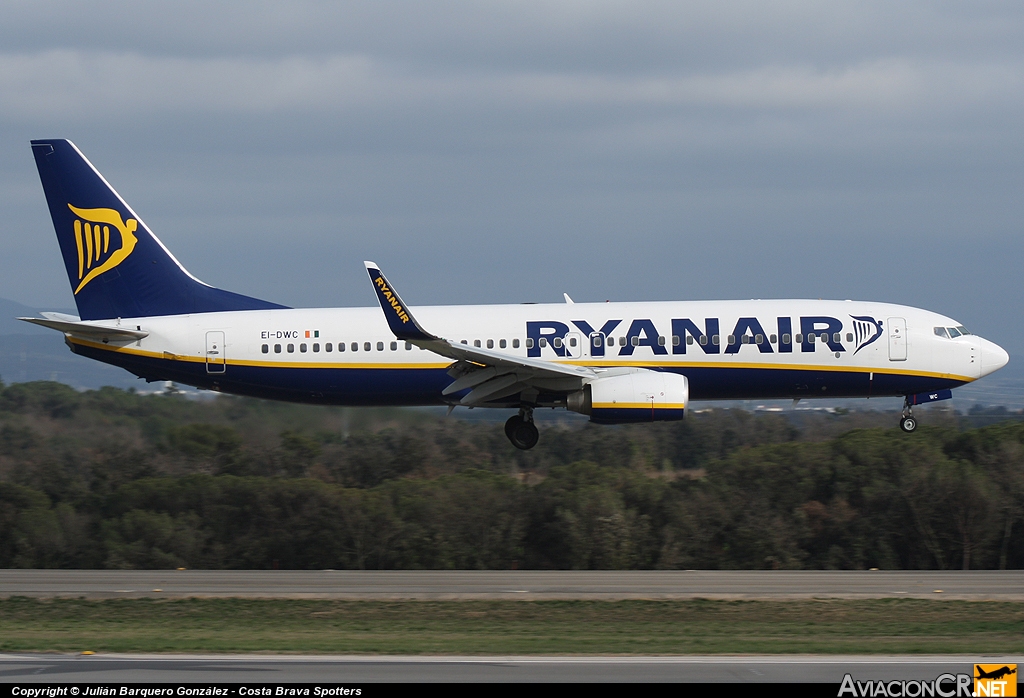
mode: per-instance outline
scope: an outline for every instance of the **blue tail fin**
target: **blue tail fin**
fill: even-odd
[[[33,152],[80,316],[84,320],[280,308],[284,306],[214,288],[203,283],[187,272],[75,146],[68,139],[31,140]]]

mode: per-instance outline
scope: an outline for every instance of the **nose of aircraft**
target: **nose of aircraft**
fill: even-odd
[[[983,376],[994,372],[1004,367],[1009,362],[1009,355],[1005,350],[996,344],[990,341],[981,339],[981,375]]]

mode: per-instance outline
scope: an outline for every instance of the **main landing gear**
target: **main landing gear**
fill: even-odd
[[[522,407],[518,415],[511,416],[505,423],[505,433],[512,445],[521,450],[528,450],[534,447],[538,441],[539,435],[538,430],[534,423],[532,408]]]
[[[909,399],[905,399],[903,410],[900,420],[900,429],[908,434],[916,430],[917,426],[917,422],[913,415]]]

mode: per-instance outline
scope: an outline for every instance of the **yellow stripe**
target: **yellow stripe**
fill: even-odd
[[[90,223],[86,222],[84,226],[84,234],[87,252],[86,257],[86,267],[91,268],[92,264],[93,246],[92,227]]]
[[[821,371],[855,373],[868,373],[948,379],[968,383],[977,379],[953,374],[891,368],[820,366],[801,364],[777,364],[686,362],[606,362],[562,361],[553,363],[596,367],[619,366],[646,368],[682,368],[768,369],[795,371]],[[385,369],[419,369],[442,368],[450,366],[453,361],[430,363],[360,363],[284,362],[257,360],[241,360],[228,358],[227,365],[266,367],[307,368],[336,368],[357,369],[362,368]],[[104,350],[162,359],[170,359],[187,362],[206,363],[204,356],[168,355],[163,352],[155,352],[129,346],[119,347],[72,337],[71,342]]]
[[[594,403],[592,406],[593,409],[642,409],[646,410],[657,409],[685,409],[686,405],[681,403],[653,403],[655,404],[639,402],[641,403]]]
[[[84,272],[83,266],[84,262],[82,234],[82,222],[77,219],[74,222],[74,230],[78,256],[78,277],[80,281]]]
[[[433,363],[368,363],[282,362],[255,360],[233,360],[229,358],[226,363],[235,366],[271,367],[284,368],[325,368],[348,369],[441,369],[450,366],[452,361]],[[148,351],[130,346],[119,347],[74,337],[68,338],[72,343],[117,353],[190,363],[206,363],[206,357]],[[217,366],[224,362],[217,361]]]
[[[559,361],[553,363],[594,367],[598,368],[610,366],[623,367],[684,369],[689,368],[725,368],[815,371],[854,373],[869,373],[942,378],[968,382],[976,380],[975,378],[946,373],[914,370],[902,370],[898,368],[841,365],[785,364],[774,363],[770,364],[728,361],[716,362],[648,361],[632,361],[616,360],[596,362],[578,361]]]

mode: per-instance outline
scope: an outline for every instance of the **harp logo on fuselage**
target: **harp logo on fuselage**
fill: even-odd
[[[125,222],[118,211],[108,208],[83,209],[68,204],[68,208],[74,213],[73,232],[77,253],[77,262],[78,283],[74,292],[76,296],[91,280],[116,267],[130,255],[137,243],[135,232],[139,226],[137,220],[129,217]]]

